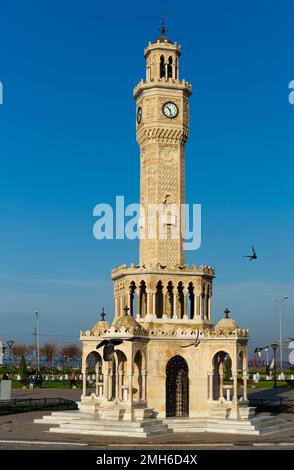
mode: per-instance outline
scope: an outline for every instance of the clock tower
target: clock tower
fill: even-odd
[[[185,201],[185,146],[189,131],[189,101],[192,86],[179,77],[180,46],[167,39],[163,23],[160,37],[145,48],[146,76],[134,89],[134,97],[136,101],[137,139],[140,149],[140,193],[141,211],[139,224],[142,234],[140,238],[140,263],[119,266],[112,271],[115,307],[112,324],[105,320],[104,310],[99,321],[89,330],[81,331],[80,338],[83,344],[82,358],[83,392],[76,418],[54,417],[54,423],[60,423],[60,428],[49,428],[53,432],[63,432],[99,435],[137,437],[149,437],[172,432],[224,432],[258,434],[261,426],[259,417],[255,426],[251,418],[255,408],[249,407],[247,397],[247,345],[250,331],[241,328],[229,315],[229,309],[225,309],[225,316],[214,326],[211,314],[212,285],[215,273],[211,266],[185,265],[181,226],[185,223],[180,207]],[[95,388],[88,389],[87,381],[90,367],[95,367]],[[225,370],[231,370],[232,386],[224,386]],[[240,366],[243,374],[242,397],[238,388]],[[273,426],[271,417],[268,423],[271,431]],[[53,420],[45,416],[51,426]]]
[[[251,433],[249,417],[253,409],[247,406],[247,354],[248,330],[241,329],[225,309],[225,317],[214,326],[211,313],[212,288],[215,272],[211,266],[188,266],[184,259],[183,232],[184,216],[180,209],[185,202],[185,146],[189,131],[189,99],[191,95],[191,85],[179,77],[179,61],[182,47],[166,38],[164,23],[159,37],[144,50],[146,62],[146,78],[135,87],[133,96],[136,101],[136,135],[140,150],[140,263],[116,267],[112,272],[114,291],[114,318],[111,325],[105,320],[103,311],[100,320],[89,330],[81,332],[83,347],[82,367],[83,377],[83,393],[80,406],[81,410],[94,413],[96,419],[83,420],[82,426],[76,421],[68,426],[96,434],[139,436],[151,436],[172,431],[187,432],[203,430],[216,431],[216,421],[221,431],[244,432],[245,426],[238,425],[238,419],[247,419]],[[96,360],[96,391],[87,390],[87,361],[89,357]],[[233,384],[224,396],[224,370],[230,364]],[[243,373],[243,398],[238,398],[238,371],[242,362]],[[160,421],[163,417],[171,419],[168,423]]]
[[[141,214],[139,227],[140,231],[140,265],[158,264],[170,267],[184,264],[183,236],[184,220],[182,206],[185,202],[185,144],[187,140],[189,131],[189,98],[192,92],[190,84],[180,78],[179,60],[181,53],[181,46],[167,38],[165,34],[165,27],[163,22],[161,30],[161,36],[154,42],[149,44],[144,53],[146,61],[146,80],[141,80],[134,90],[134,97],[136,103],[137,141],[140,146],[140,196]]]
[[[116,268],[111,272],[114,283],[115,319],[124,316],[126,306],[130,316],[145,324],[156,321],[162,322],[189,321],[208,328],[212,327],[211,314],[212,283],[215,271],[210,266],[190,267],[185,264],[184,254],[185,196],[185,146],[189,132],[189,101],[192,91],[191,85],[180,77],[179,61],[181,54],[181,46],[167,38],[164,23],[161,28],[161,35],[143,50],[146,61],[146,78],[141,80],[135,88],[133,96],[136,101],[136,135],[140,150],[140,216],[139,220],[140,240],[140,264],[123,265]]]

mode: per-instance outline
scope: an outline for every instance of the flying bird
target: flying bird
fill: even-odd
[[[250,261],[258,259],[257,258],[257,256],[254,246],[252,246],[252,255],[246,255],[242,257],[249,258]]]
[[[101,341],[96,347],[96,349],[98,349],[104,346],[103,353],[103,359],[106,361],[111,361],[113,358],[114,351],[114,347],[121,344],[125,341],[132,341],[132,338],[124,340],[117,338],[119,339],[112,339],[108,340],[106,339]]]
[[[185,348],[193,346],[196,347],[200,344],[200,340],[199,335],[200,337],[200,332],[198,329],[197,332],[196,337],[194,342],[184,346],[180,346],[181,348]]]

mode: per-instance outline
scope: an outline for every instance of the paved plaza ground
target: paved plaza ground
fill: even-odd
[[[50,414],[50,412],[39,411],[10,415],[0,417],[0,449],[106,449],[110,450],[119,449],[159,449],[242,449],[294,449],[294,414],[280,414],[279,416],[287,420],[293,421],[293,430],[281,432],[267,436],[247,436],[206,433],[178,433],[159,437],[142,439],[136,438],[76,435],[64,434],[54,434],[48,432],[48,425],[34,424],[33,420],[41,417],[45,414]],[[61,397],[76,400],[80,398],[81,390],[48,389],[22,390],[18,389],[12,392],[13,398],[48,397]],[[294,389],[251,389],[249,393],[256,398],[283,398],[294,399]]]

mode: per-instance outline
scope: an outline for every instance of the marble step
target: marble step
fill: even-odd
[[[60,423],[59,427],[51,428],[48,430],[51,432],[62,433],[96,435],[124,436],[139,437],[150,437],[152,436],[169,434],[173,432],[168,426],[161,421],[157,420],[150,420],[151,422],[146,421],[142,422],[116,422],[97,420],[73,420],[70,422],[65,423]]]
[[[49,425],[49,432],[57,433],[99,435],[120,436],[138,437],[148,437],[169,434],[173,432],[162,420],[156,418],[152,418],[144,420],[130,421],[121,421],[102,419],[93,414],[88,414],[77,411],[65,411],[63,412],[52,412],[51,415],[44,415],[42,419],[35,419],[34,422],[36,423]]]
[[[209,421],[206,426],[210,429],[215,428],[224,430],[224,433],[227,429],[236,428],[240,432],[244,431],[245,432],[255,431],[261,434],[272,432],[277,432],[281,430],[288,429],[292,427],[294,430],[294,425],[280,418],[269,418],[271,417],[260,420],[256,419],[249,420],[244,422],[240,421],[234,422],[233,420],[221,422],[217,422]]]
[[[51,415],[54,416],[65,416],[63,415],[72,416],[76,416],[81,414],[80,410],[69,410],[67,411],[55,411],[51,412]]]
[[[68,422],[73,420],[77,420],[81,418],[81,416],[84,418],[90,419],[94,416],[91,414],[82,413],[78,410],[73,410],[75,411],[52,412],[51,415],[44,415],[42,418],[38,419],[34,419],[34,422],[40,424],[44,424],[48,423],[50,424],[54,423],[58,424],[62,422]]]
[[[39,418],[34,419],[34,423],[41,424],[54,424],[67,423],[73,421],[75,421],[79,419],[78,417],[69,417],[63,416],[65,417],[47,416],[42,417],[44,418],[38,419]]]
[[[103,429],[99,430],[99,429],[92,430],[86,429],[81,430],[74,428],[67,430],[60,428],[50,428],[49,431],[53,433],[73,434],[86,435],[116,436],[121,437],[125,436],[127,437],[142,438],[146,438],[160,436],[169,434],[173,432],[171,429],[159,430],[154,430],[140,433],[133,431],[124,431],[120,430],[120,431],[115,430]]]
[[[286,431],[290,429],[294,430],[294,423],[287,421],[276,416],[257,416],[250,420],[238,420],[215,418],[174,418],[162,419],[152,418],[140,421],[120,421],[101,419],[97,415],[82,413],[78,411],[65,411],[61,412],[54,412],[50,415],[44,415],[42,419],[35,419],[34,422],[41,424],[48,424],[50,428],[50,432],[82,434],[122,436],[139,437],[147,437],[166,434],[174,432],[184,433],[194,433],[207,432],[221,434],[260,435],[272,434]]]
[[[78,426],[82,429],[89,428],[93,429],[108,428],[120,430],[135,430],[139,432],[156,427],[162,427],[166,428],[166,424],[161,421],[155,422],[136,422],[126,421],[122,422],[95,420],[75,420],[68,423],[61,423],[59,427],[65,428],[69,428],[73,426]]]
[[[260,435],[275,433],[285,431],[292,428],[294,431],[294,423],[290,423],[278,417],[257,417],[250,420],[244,420],[214,419],[210,418],[206,419],[167,420],[163,421],[175,432],[198,432],[209,432],[231,434]]]

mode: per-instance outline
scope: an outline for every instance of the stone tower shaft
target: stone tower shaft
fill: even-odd
[[[137,119],[136,137],[140,148],[140,203],[141,207],[140,226],[140,265],[160,264],[171,268],[184,263],[183,234],[185,220],[183,208],[185,201],[185,144],[187,140],[189,131],[189,98],[192,92],[191,85],[184,81],[179,81],[179,58],[181,54],[181,47],[162,36],[152,43],[145,49],[146,69],[146,80],[141,80],[134,90],[134,97],[136,101]]]
[[[211,312],[212,282],[215,274],[213,269],[209,266],[190,267],[185,264],[184,253],[184,234],[183,230],[185,219],[182,206],[185,202],[185,146],[189,132],[189,101],[192,91],[191,84],[179,79],[180,70],[179,63],[181,48],[177,43],[173,43],[165,37],[165,28],[162,28],[160,37],[148,45],[144,52],[146,63],[146,78],[141,80],[134,90],[133,96],[136,101],[136,136],[140,149],[140,203],[141,211],[139,223],[140,231],[140,264],[122,265],[112,270],[112,278],[114,283],[115,319],[122,317],[126,312],[149,329],[154,322],[175,323],[186,323],[208,328],[212,327]]]

